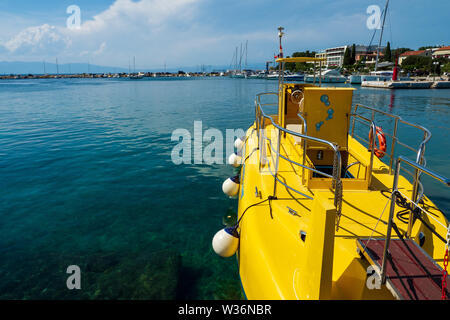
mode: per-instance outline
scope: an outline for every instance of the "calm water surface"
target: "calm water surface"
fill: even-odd
[[[236,260],[219,258],[212,251],[211,240],[216,231],[223,226],[222,219],[227,210],[236,207],[236,201],[225,197],[221,190],[222,181],[233,173],[233,169],[225,165],[174,165],[171,160],[171,150],[177,143],[170,140],[174,129],[183,128],[193,132],[194,121],[202,121],[203,129],[216,128],[224,132],[228,129],[247,128],[254,119],[254,98],[257,93],[276,90],[276,81],[220,78],[215,79],[127,81],[119,80],[20,80],[0,81],[0,299],[142,299],[146,298],[239,299],[241,295]],[[428,128],[434,134],[427,148],[427,165],[450,177],[449,154],[450,90],[377,90],[357,87],[353,101],[387,110]],[[449,192],[432,181],[424,180],[426,193],[446,212],[450,212]],[[82,272],[81,290],[68,290],[66,285],[68,265],[79,265]],[[405,130],[405,142],[413,144],[418,136]],[[384,128],[389,128],[393,123],[380,121]]]

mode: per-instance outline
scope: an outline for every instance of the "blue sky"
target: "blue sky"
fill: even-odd
[[[303,50],[315,50],[345,44],[368,44],[373,32],[367,28],[366,21],[369,16],[366,12],[368,5],[378,5],[383,8],[386,0],[287,0],[283,1],[263,0],[70,0],[18,0],[0,0],[0,61],[53,61],[57,56],[61,63],[74,62],[89,62],[93,64],[127,67],[132,57],[136,55],[136,65],[145,68],[161,67],[165,62],[168,67],[207,65],[229,65],[236,47],[248,40],[248,62],[260,63],[270,59],[277,50],[277,26],[286,27],[284,46],[287,54]],[[383,42],[390,41],[393,47],[409,47],[415,49],[423,45],[450,44],[450,0],[423,1],[419,0],[391,0]],[[67,15],[66,10],[69,5],[78,5],[81,10],[81,29],[73,30],[66,28]]]

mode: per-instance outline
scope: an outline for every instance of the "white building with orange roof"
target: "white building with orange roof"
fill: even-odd
[[[432,55],[432,50],[418,50],[416,51],[407,51],[401,54],[400,54],[398,62],[399,62],[400,66],[402,63],[407,57],[412,56],[418,56],[431,57]]]
[[[444,57],[442,58],[450,58],[450,46],[444,46],[439,48],[438,48],[433,51],[432,55],[433,59]]]

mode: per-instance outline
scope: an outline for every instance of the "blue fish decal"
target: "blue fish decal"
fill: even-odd
[[[321,122],[316,123],[316,131],[320,131],[321,126],[325,123],[323,121],[319,121]]]
[[[328,114],[328,118],[327,116],[326,120],[330,120],[333,119],[334,110],[331,108],[327,110]]]
[[[325,94],[321,96],[320,100],[325,106],[329,106],[330,104],[329,98],[327,94],[326,96]]]

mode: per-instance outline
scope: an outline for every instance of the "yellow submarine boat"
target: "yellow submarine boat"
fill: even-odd
[[[321,87],[320,78],[312,84],[285,83],[283,76],[286,62],[306,62],[321,66],[322,58],[278,58],[280,73],[278,92],[258,94],[255,103],[255,121],[243,138],[235,140],[238,153],[230,157],[230,164],[240,165],[239,175],[226,180],[223,186],[224,193],[238,198],[237,225],[220,230],[213,239],[213,249],[220,255],[226,257],[236,254],[243,291],[247,299],[413,299],[448,299],[446,266],[448,262],[449,229],[446,217],[424,194],[421,177],[429,176],[449,187],[450,180],[426,167],[424,153],[431,134],[427,129],[381,110],[359,104],[352,105],[353,87]],[[421,138],[416,149],[405,142],[399,133],[417,131]],[[384,118],[392,130],[384,132],[376,123]],[[415,161],[398,154],[400,150],[410,152]]]

